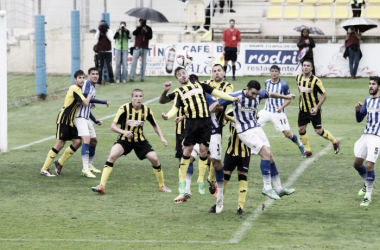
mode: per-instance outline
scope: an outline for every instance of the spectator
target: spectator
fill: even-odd
[[[95,34],[95,38],[98,39],[98,53],[99,77],[98,84],[102,84],[102,79],[104,63],[105,62],[107,67],[110,83],[114,83],[114,78],[113,71],[111,63],[112,59],[112,48],[111,41],[113,40],[113,36],[114,36],[112,31],[109,27],[105,20],[101,20],[98,29]]]
[[[356,31],[354,27],[350,27],[347,32],[347,34],[345,40],[345,44],[346,50],[345,55],[349,57],[349,67],[350,71],[351,79],[356,79],[357,70],[358,68],[359,62],[361,58],[360,43],[361,35]]]
[[[360,17],[361,15],[361,7],[365,8],[365,0],[351,0],[351,5],[352,9],[353,17]]]
[[[126,27],[126,22],[122,21],[119,27],[116,31],[115,36],[114,34],[115,46],[115,52],[116,68],[115,73],[116,83],[119,83],[121,80],[124,84],[125,83],[128,75],[128,41],[131,37],[130,36],[130,32]],[[121,72],[121,68],[122,66],[122,70]]]
[[[312,62],[312,65],[314,65],[313,54],[313,50],[311,50],[315,47],[315,43],[312,37],[309,36],[309,29],[306,28],[301,31],[301,35],[298,41],[297,46],[299,49],[298,55],[299,54],[300,54],[302,50],[305,50],[301,53],[304,53],[304,56],[300,58],[300,63],[302,64],[304,60],[308,60]],[[312,72],[313,75],[316,75],[315,71],[315,67],[313,67]],[[305,52],[306,50],[306,54]]]
[[[227,0],[229,7],[229,12],[233,13],[237,12],[236,11],[232,9],[233,3],[233,1],[231,0]],[[224,11],[223,9],[225,4],[225,0],[220,0],[219,2],[220,10],[221,15]]]
[[[205,12],[205,21],[204,28],[207,30],[211,29],[210,28],[211,20],[211,3],[213,3],[214,4],[212,16],[214,16],[216,9],[217,5],[216,0],[210,0],[210,4],[206,7]]]
[[[142,19],[139,20],[140,25],[133,32],[134,37],[135,35],[135,42],[133,54],[133,61],[132,63],[129,82],[134,82],[134,80],[136,72],[137,62],[139,58],[140,57],[141,57],[141,61],[140,78],[141,82],[144,82],[145,78],[146,59],[149,51],[149,40],[152,39],[152,28],[146,25],[146,20]]]
[[[229,23],[230,27],[226,29],[223,33],[223,47],[224,61],[225,59],[224,66],[224,71],[227,72],[227,69],[228,61],[232,61],[232,74],[233,72],[232,80],[235,80],[235,72],[236,68],[235,64],[237,60],[237,56],[240,52],[240,48],[241,36],[240,32],[238,29],[234,28],[235,23],[235,19],[230,19]]]

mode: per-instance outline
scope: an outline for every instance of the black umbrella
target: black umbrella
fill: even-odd
[[[343,27],[347,32],[350,27],[354,27],[355,29],[360,31],[360,33],[362,33],[373,28],[377,28],[377,24],[371,20],[369,19],[357,17],[353,17],[355,18],[348,19],[341,23],[341,27]]]
[[[150,8],[141,7],[139,8],[134,8],[126,12],[127,15],[137,17],[145,20],[149,20],[159,22],[169,22],[165,16],[161,13],[155,10]]]

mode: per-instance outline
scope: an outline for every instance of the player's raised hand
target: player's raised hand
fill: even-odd
[[[167,81],[169,82],[165,82],[164,85],[164,91],[169,91],[171,87],[172,83],[171,81]]]
[[[162,113],[162,117],[164,120],[168,120],[168,116],[164,113]]]
[[[358,102],[355,106],[355,110],[358,111],[360,111],[361,107],[362,109],[363,103],[359,102]]]

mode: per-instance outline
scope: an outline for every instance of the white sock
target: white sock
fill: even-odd
[[[271,182],[271,176],[269,175],[263,175],[263,179],[264,187],[265,190],[269,190],[272,189]]]
[[[280,190],[281,192],[282,187],[279,175],[274,175],[276,176],[272,176],[271,179],[272,180],[275,191],[279,192]]]
[[[186,173],[186,180],[185,193],[189,193],[190,195],[191,191],[191,181],[192,175],[188,173]]]

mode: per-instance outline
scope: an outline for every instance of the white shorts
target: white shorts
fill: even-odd
[[[195,160],[196,158],[199,154],[199,149],[200,151],[199,146],[199,144],[198,143],[194,145],[191,155]]]
[[[269,122],[272,122],[274,125],[276,130],[282,132],[290,129],[289,123],[285,113],[273,113],[266,110],[261,110],[259,113],[259,117],[258,121],[261,126],[263,126]]]
[[[75,121],[78,132],[78,136],[90,136],[90,138],[96,138],[96,135],[94,127],[92,121],[86,119],[84,118],[78,117],[74,119],[76,120]]]
[[[238,135],[240,139],[245,145],[251,149],[251,154],[258,154],[263,146],[266,145],[264,146],[270,147],[270,144],[262,128],[260,127],[254,127],[256,128],[249,129],[242,133],[239,133]]]
[[[356,141],[354,148],[354,153],[355,157],[359,158],[364,159],[371,162],[376,163],[377,158],[378,158],[380,147],[380,137],[373,135],[367,134],[363,134],[360,138],[360,139]]]
[[[216,160],[221,160],[222,157],[221,156],[222,147],[221,142],[221,134],[212,134],[211,137],[209,147],[210,157]]]

